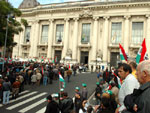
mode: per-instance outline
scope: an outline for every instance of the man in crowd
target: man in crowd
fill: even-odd
[[[133,93],[133,91],[136,87],[137,90],[139,87],[139,83],[135,77],[131,74],[132,72],[131,68],[128,64],[124,63],[120,64],[120,65],[118,69],[118,74],[122,80],[124,80],[122,85],[119,91],[119,95],[118,95],[120,107],[117,108],[115,113],[121,113],[125,108],[123,101],[124,101],[125,96],[127,96],[129,94]]]
[[[60,101],[60,105],[61,113],[70,113],[73,109],[74,106],[72,98],[68,97],[68,93],[66,92],[64,92],[63,98],[64,99]]]
[[[82,84],[82,89],[81,94],[83,98],[83,100],[87,100],[88,95],[87,84],[83,83]]]
[[[46,108],[46,109],[45,113],[59,113],[59,107],[57,103],[58,102],[56,102],[53,100],[51,95],[50,94],[47,98],[48,104]]]
[[[137,77],[138,80],[141,85],[139,89],[137,90],[133,90],[135,91],[131,94],[127,96],[126,96],[125,100],[125,104],[127,108],[128,111],[124,111],[123,113],[134,113],[132,112],[141,113],[150,113],[150,106],[149,108],[150,102],[150,60],[146,60],[146,61],[141,62],[137,67],[136,73]]]

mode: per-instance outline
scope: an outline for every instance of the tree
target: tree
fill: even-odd
[[[0,0],[0,47],[3,47],[5,42],[6,28],[7,24],[8,26],[7,42],[6,46],[7,44],[7,48],[11,48],[15,46],[17,43],[13,41],[14,34],[19,34],[19,32],[20,32],[24,29],[21,26],[22,23],[25,27],[26,26],[28,25],[26,20],[22,19],[21,20],[20,22],[15,19],[15,17],[20,17],[21,15],[21,11],[19,9],[15,8],[9,3],[4,0]]]

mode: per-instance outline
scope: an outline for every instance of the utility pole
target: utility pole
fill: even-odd
[[[6,52],[7,41],[8,29],[8,23],[9,15],[7,15],[7,16],[6,20],[7,18],[6,25],[6,31],[5,38],[4,51],[3,57],[5,60]],[[3,64],[2,71],[4,71],[4,61]],[[5,1],[8,2],[8,0]]]

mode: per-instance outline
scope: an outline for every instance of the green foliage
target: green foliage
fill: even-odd
[[[7,47],[12,47],[16,45],[16,43],[14,43],[13,38],[15,34],[19,34],[19,32],[20,32],[24,29],[21,26],[21,24],[25,26],[27,26],[28,25],[26,20],[25,19],[21,19],[21,22],[18,21],[14,18],[17,17],[21,16],[21,11],[19,9],[15,8],[13,8],[13,6],[9,3],[8,3],[4,0],[0,0],[0,47],[4,46],[5,39],[6,33],[6,26],[8,25],[7,43]],[[7,21],[8,19],[8,23],[7,25]]]

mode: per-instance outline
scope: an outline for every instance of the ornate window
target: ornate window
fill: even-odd
[[[47,25],[42,25],[42,32],[41,39],[41,43],[47,43],[48,41],[48,32],[49,26]]]
[[[112,44],[117,44],[121,42],[122,30],[122,23],[120,22],[112,22],[111,31],[111,40]]]
[[[135,44],[140,44],[142,42],[143,38],[143,22],[132,22],[132,43]]]
[[[56,25],[56,42],[62,42],[64,31],[64,24],[60,24]]]
[[[30,42],[30,38],[31,26],[27,26],[25,29],[25,30],[24,43]]]
[[[92,24],[89,23],[85,23],[87,24],[82,24],[82,32],[81,39],[81,43],[88,43],[90,40],[90,25]]]

